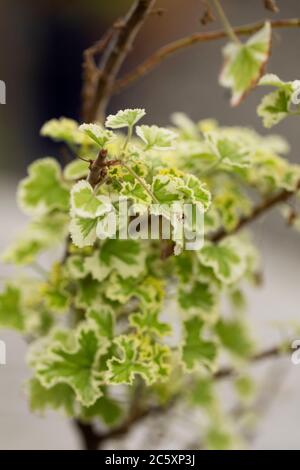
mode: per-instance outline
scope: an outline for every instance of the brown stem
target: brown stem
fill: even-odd
[[[95,77],[92,81],[92,86],[85,95],[86,99],[84,103],[83,112],[84,121],[93,122],[98,116],[103,119],[113,86],[115,82],[118,73],[127,55],[131,48],[136,37],[146,18],[153,7],[156,0],[136,0],[126,16],[122,20],[118,22],[118,27],[116,27],[107,44],[99,66],[96,71]]]
[[[142,63],[122,78],[116,81],[113,91],[114,93],[118,93],[151,71],[166,59],[176,53],[187,48],[202,42],[208,42],[223,39],[227,37],[227,33],[223,30],[219,30],[217,31],[195,33],[189,36],[177,40],[160,48]],[[234,33],[239,36],[247,36],[259,30],[264,24],[264,22],[257,22],[251,24],[235,28],[233,28]],[[284,19],[280,20],[270,21],[272,28],[289,28],[300,27],[300,19]]]
[[[286,347],[287,342],[270,348],[255,354],[250,358],[249,362],[254,363],[260,362],[266,360],[276,357],[282,356],[282,355],[289,350]],[[216,372],[213,376],[215,380],[220,380],[224,379],[229,378],[236,374],[236,369],[232,367],[223,367]]]
[[[82,106],[82,116],[84,120],[88,116],[89,108],[90,104],[93,99],[95,89],[99,73],[96,62],[96,56],[101,53],[108,44],[112,37],[114,33],[114,29],[112,28],[107,31],[107,32],[102,39],[84,51],[83,58],[83,84],[81,96]]]
[[[78,431],[81,441],[83,450],[97,450],[99,446],[99,435],[90,424],[81,422],[80,420],[73,420],[74,424]]]

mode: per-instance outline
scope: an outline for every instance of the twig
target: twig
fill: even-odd
[[[88,114],[89,106],[94,94],[98,76],[99,72],[96,62],[96,56],[101,53],[108,44],[112,37],[114,31],[111,27],[107,32],[102,39],[84,51],[83,56],[83,86],[81,95],[82,107],[82,115],[84,119]]]
[[[84,98],[83,116],[86,121],[90,122],[94,121],[98,117],[103,118],[111,93],[117,75],[138,33],[149,13],[152,10],[156,0],[136,0],[131,8],[125,18],[118,22],[118,27],[115,26],[113,33],[106,42],[106,47],[101,61],[96,71],[92,71],[93,65],[88,54],[86,54],[86,59],[85,66],[87,69],[85,77],[92,86],[84,85],[85,94]],[[89,77],[92,72],[92,79]]]
[[[208,42],[223,39],[227,37],[225,30],[220,30],[216,31],[196,33],[177,40],[162,47],[155,52],[147,59],[134,69],[122,78],[117,81],[113,89],[113,93],[118,93],[151,71],[166,59],[176,53],[187,48],[202,42]],[[258,22],[238,27],[232,29],[237,36],[248,36],[262,28],[265,22]],[[300,19],[296,18],[297,19],[286,19],[271,21],[270,23],[273,28],[295,28],[300,27]]]
[[[254,355],[250,358],[249,363],[255,363],[270,359],[276,357],[282,356],[284,354],[288,351],[286,347],[287,342],[279,345],[265,350],[258,353]],[[236,373],[236,369],[232,367],[225,367],[218,370],[213,376],[215,380],[220,380],[232,377]]]
[[[253,209],[249,215],[240,218],[239,222],[233,230],[228,233],[225,228],[222,228],[208,237],[209,240],[213,242],[220,242],[224,238],[229,235],[234,234],[238,232],[247,225],[253,222],[266,212],[271,209],[278,204],[283,203],[287,201],[294,196],[296,192],[300,189],[300,181],[299,181],[294,191],[283,190],[278,193],[277,194],[266,199],[256,206]]]
[[[240,44],[240,40],[239,40],[230,23],[225,13],[219,0],[209,0],[209,2],[213,3],[218,15],[221,22],[224,28],[224,30],[231,41],[237,44]]]

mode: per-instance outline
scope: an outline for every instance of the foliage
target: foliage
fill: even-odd
[[[49,408],[63,411],[69,416],[88,422],[99,419],[110,428],[125,419],[131,398],[140,390],[144,406],[169,402],[180,396],[187,407],[203,409],[208,418],[206,442],[208,448],[227,448],[236,445],[230,423],[222,418],[222,405],[216,394],[214,377],[224,353],[228,353],[228,361],[237,367],[252,358],[256,344],[243,311],[245,283],[255,281],[260,270],[259,257],[249,234],[238,230],[240,221],[251,217],[254,199],[277,195],[281,191],[298,192],[300,177],[300,165],[290,164],[286,158],[288,143],[277,135],[262,136],[249,128],[220,126],[215,120],[193,121],[182,113],[175,113],[172,118],[174,125],[167,128],[137,124],[145,115],[144,109],[126,109],[107,117],[104,125],[93,123],[79,124],[69,119],[51,120],[42,127],[42,135],[67,144],[76,157],[62,169],[54,157],[41,158],[29,166],[27,176],[18,187],[18,205],[31,219],[22,237],[9,246],[2,259],[16,265],[37,267],[42,253],[59,247],[55,263],[40,271],[41,277],[27,275],[8,282],[0,296],[0,326],[17,330],[30,339],[29,364],[33,372],[27,388],[31,410],[43,412]],[[270,52],[271,24],[267,23],[245,43],[228,43],[224,50],[225,64],[219,82],[232,90],[232,104],[236,105],[255,84],[275,86],[277,90],[264,97],[257,111],[268,128],[292,113],[292,96],[300,82],[284,82],[274,75],[261,76]],[[129,228],[148,221],[150,215],[151,221],[170,222],[169,238],[146,236],[142,229],[126,240],[122,235]],[[236,382],[236,391],[248,397],[253,389],[251,379],[243,376]],[[202,231],[205,237],[204,245],[188,250],[188,235]],[[183,204],[189,204],[193,215],[186,234],[178,236],[186,215],[182,210]],[[230,315],[224,316],[224,300],[230,301]],[[89,176],[102,165],[97,182]],[[199,227],[195,221],[200,213],[205,223]],[[119,392],[123,398],[120,404],[116,398]],[[294,226],[300,225],[294,216]]]

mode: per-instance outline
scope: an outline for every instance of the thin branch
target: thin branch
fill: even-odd
[[[213,3],[218,15],[221,22],[224,28],[224,30],[231,41],[235,43],[240,44],[240,42],[229,21],[219,0],[210,0],[208,1]]]
[[[286,342],[279,345],[265,350],[255,354],[250,358],[249,363],[253,364],[267,360],[273,358],[280,357],[288,352],[287,346],[287,342]],[[236,369],[232,367],[225,367],[218,370],[213,376],[215,380],[220,380],[232,377],[236,374]]]
[[[297,185],[295,190],[291,191],[283,190],[276,194],[264,200],[259,204],[253,208],[250,214],[241,218],[235,228],[231,231],[227,232],[225,228],[222,228],[208,237],[209,240],[216,243],[221,241],[224,238],[230,235],[234,234],[238,232],[246,226],[257,220],[261,216],[269,210],[281,203],[287,202],[290,198],[294,196],[296,192],[300,189],[300,180]]]
[[[124,19],[120,20],[105,45],[106,48],[96,72],[92,64],[90,54],[86,52],[85,63],[86,73],[85,78],[88,78],[89,85],[84,85],[85,92],[84,97],[83,116],[85,120],[90,122],[96,120],[98,116],[103,118],[117,75],[128,53],[129,52],[138,33],[149,13],[152,10],[156,0],[136,0]],[[92,80],[90,75],[92,71]],[[103,43],[100,43],[101,48]]]
[[[81,95],[82,107],[82,113],[83,117],[88,116],[89,105],[93,98],[97,80],[99,73],[96,62],[96,56],[102,52],[108,44],[111,39],[114,32],[113,27],[106,32],[102,39],[84,51],[83,56],[83,86]]]
[[[176,53],[199,43],[213,41],[223,39],[227,37],[227,34],[225,30],[220,30],[216,31],[195,33],[189,36],[184,37],[162,47],[155,52],[148,58],[125,76],[117,81],[112,92],[118,93],[136,81],[150,72],[166,59]],[[264,24],[264,22],[257,22],[250,24],[235,28],[232,29],[237,36],[247,36],[258,31]],[[286,19],[271,21],[270,23],[273,28],[295,28],[300,27],[300,18],[294,19]]]

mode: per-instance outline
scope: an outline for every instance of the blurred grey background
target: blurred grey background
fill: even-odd
[[[82,51],[99,38],[109,24],[127,9],[130,0],[73,0],[0,0],[0,79],[5,81],[7,86],[7,104],[0,106],[0,137],[1,141],[0,164],[0,213],[1,217],[0,250],[4,248],[15,235],[22,232],[26,220],[19,212],[15,202],[15,191],[18,179],[23,176],[29,162],[44,155],[58,155],[58,147],[39,138],[39,129],[45,120],[62,115],[79,119]],[[170,58],[131,88],[113,99],[109,111],[113,111],[127,107],[146,107],[148,123],[167,124],[172,111],[183,111],[196,120],[213,116],[222,124],[251,126],[262,133],[266,133],[256,115],[256,110],[262,91],[254,90],[238,108],[230,109],[228,102],[228,96],[218,84],[222,41],[199,44]],[[265,283],[256,291],[249,290],[249,313],[257,341],[271,346],[281,338],[274,323],[300,318],[300,265],[299,260],[300,236],[285,227],[280,217],[274,213],[254,226],[255,237],[263,256]],[[45,417],[33,416],[28,409],[22,386],[28,375],[24,362],[26,346],[17,335],[0,331],[0,338],[7,343],[7,366],[0,366],[0,449],[78,449],[78,439],[70,424],[57,414],[51,413]],[[280,379],[275,391],[270,387],[269,399],[250,444],[251,448],[270,449],[300,449],[300,409],[298,402],[300,383],[300,366],[293,366],[289,357],[264,366],[261,375],[269,374]],[[153,15],[148,20],[123,70],[128,70],[161,45],[195,31],[219,28],[217,22],[204,28],[199,21],[204,8],[200,0],[158,0],[157,5],[168,10],[162,17]],[[274,31],[272,54],[268,70],[287,80],[300,79],[300,28]],[[268,17],[279,18],[300,17],[300,0],[277,0],[281,12],[276,15],[264,10],[262,0],[223,0],[223,5],[233,25],[239,25]],[[274,131],[288,138],[292,148],[290,158],[299,163],[299,119],[290,119],[277,126]],[[185,436],[180,430],[152,445],[163,448],[182,448]],[[132,448],[149,445],[149,441],[143,444],[141,434],[123,445]],[[0,271],[1,283],[10,270],[1,264]]]

